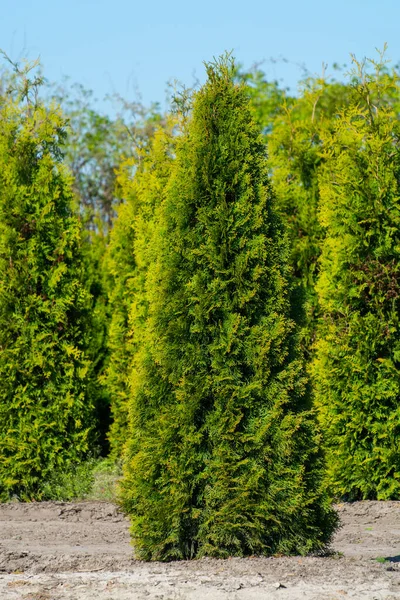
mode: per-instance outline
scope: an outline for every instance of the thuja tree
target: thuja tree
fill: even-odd
[[[135,270],[135,262],[133,254],[133,225],[134,221],[131,201],[130,197],[127,202],[119,206],[118,211],[111,233],[111,237],[103,265],[105,269],[108,285],[110,322],[108,327],[107,344],[109,354],[108,358],[107,367],[103,376],[103,382],[109,394],[110,399],[111,421],[108,437],[113,458],[120,458],[126,438],[128,417],[127,410],[128,380],[128,370],[131,356],[128,311],[129,303],[132,299],[131,280]]]
[[[137,148],[137,158],[125,161],[117,173],[118,191],[123,201],[117,209],[117,216],[112,230],[104,264],[106,273],[109,298],[109,310],[111,317],[108,336],[109,360],[104,379],[104,383],[111,398],[111,424],[109,435],[112,455],[116,458],[121,457],[128,434],[128,417],[129,373],[135,351],[141,342],[142,332],[142,325],[147,313],[147,303],[144,287],[146,270],[150,259],[151,247],[148,247],[152,232],[155,209],[161,201],[169,174],[169,169],[172,158],[174,119],[171,118],[153,134],[141,148]]]
[[[380,61],[372,73],[365,66],[357,63],[354,83],[359,99],[340,116],[335,133],[326,140],[326,163],[321,176],[321,223],[326,228],[318,290],[323,315],[318,328],[317,352],[314,369],[318,405],[327,448],[328,468],[328,481],[334,493],[348,499],[400,499],[400,347],[399,320],[400,298],[400,239],[399,235],[400,215],[399,193],[400,161],[400,129],[396,111],[386,99],[399,93],[399,85],[395,76],[383,73]]]
[[[88,307],[89,317],[86,324],[87,358],[90,362],[90,368],[87,378],[87,390],[94,404],[95,410],[97,445],[97,452],[104,456],[109,453],[110,447],[108,436],[111,421],[110,406],[110,391],[104,383],[104,375],[109,359],[108,340],[109,324],[111,319],[105,262],[108,234],[100,229],[96,231],[87,231],[83,226],[81,249],[82,263],[85,287],[89,294],[89,303]]]
[[[320,77],[310,77],[302,82],[298,98],[287,97],[282,100],[280,107],[272,122],[271,130],[267,138],[273,184],[276,194],[276,207],[288,231],[291,251],[290,260],[297,286],[295,292],[304,295],[306,302],[306,318],[303,323],[302,336],[302,345],[308,354],[312,352],[316,324],[320,311],[317,294],[315,288],[320,266],[319,260],[325,235],[325,230],[318,218],[320,203],[319,175],[326,159],[325,141],[335,130],[337,119],[346,107],[354,101],[368,110],[367,100],[355,91],[357,77],[348,81],[337,81],[329,77],[323,72]],[[380,91],[385,95],[380,99],[391,106],[399,115],[399,97],[395,86],[387,84],[397,76],[382,63],[378,78],[386,78],[385,90]]]
[[[275,213],[264,144],[250,112],[246,88],[233,82],[234,67],[225,59],[207,66],[208,82],[193,96],[193,108],[183,120],[183,129],[176,142],[175,156],[167,185],[154,214],[152,236],[143,246],[149,263],[145,273],[146,316],[138,316],[141,342],[135,355],[131,376],[130,423],[123,487],[123,503],[131,517],[133,542],[137,556],[144,559],[168,559],[216,556],[306,552],[322,548],[329,540],[336,520],[320,487],[321,465],[305,377],[289,301],[288,249],[282,227]],[[143,248],[139,241],[136,252],[139,257]]]
[[[64,161],[73,174],[73,190],[76,195],[85,232],[83,242],[86,283],[91,295],[91,315],[89,356],[93,365],[88,382],[91,394],[95,399],[100,447],[104,454],[110,449],[107,434],[110,423],[110,410],[111,396],[116,390],[108,385],[107,366],[110,360],[110,345],[117,351],[114,336],[118,311],[115,300],[109,305],[106,250],[117,209],[123,198],[115,176],[124,157],[133,157],[137,159],[157,126],[164,123],[157,105],[146,108],[139,102],[128,102],[119,97],[113,98],[118,114],[112,118],[100,113],[95,106],[96,102],[92,92],[77,84],[70,85],[67,79],[59,86],[51,86],[49,92],[61,106],[68,122],[67,135],[63,149]],[[110,292],[116,301],[118,284],[114,284]],[[108,341],[108,332],[111,326],[113,340]],[[123,251],[120,257],[123,271]]]
[[[92,424],[92,404],[86,392],[86,379],[90,366],[85,354],[85,329],[88,295],[84,287],[80,249],[81,229],[72,207],[71,179],[61,164],[60,144],[64,136],[65,123],[57,108],[46,108],[37,98],[36,81],[29,78],[28,68],[17,73],[18,86],[0,98],[0,499],[6,499],[12,495],[25,500],[40,499],[42,487],[49,474],[81,459],[90,448]]]
[[[329,82],[323,74],[320,78],[308,78],[303,84],[300,95],[297,99],[285,98],[273,122],[272,130],[268,138],[268,145],[273,183],[277,198],[276,207],[287,229],[291,248],[290,261],[297,286],[296,293],[302,295],[306,301],[306,318],[303,322],[303,348],[309,353],[315,334],[315,321],[318,314],[318,304],[315,286],[318,273],[322,242],[324,237],[324,230],[318,220],[319,198],[318,174],[324,161],[323,135],[332,130],[337,115],[349,101],[352,91],[350,86],[336,82]]]

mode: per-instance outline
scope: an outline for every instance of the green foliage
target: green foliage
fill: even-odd
[[[115,373],[115,363],[123,359],[125,339],[118,333],[124,326],[120,305],[117,301],[119,284],[114,277],[114,271],[124,271],[124,256],[129,260],[130,246],[127,239],[122,242],[125,246],[119,256],[115,256],[116,263],[111,266],[106,254],[112,223],[122,199],[120,187],[117,183],[116,174],[122,162],[131,164],[141,153],[158,124],[162,123],[162,118],[156,105],[148,109],[139,102],[129,103],[118,97],[114,98],[119,106],[119,113],[113,117],[102,114],[97,110],[93,93],[79,85],[70,85],[67,80],[62,85],[51,89],[51,94],[61,103],[68,122],[66,142],[64,148],[64,161],[73,174],[73,185],[85,230],[83,250],[87,286],[91,296],[91,312],[90,337],[88,351],[92,366],[88,376],[88,387],[96,406],[98,435],[103,454],[107,453],[109,446],[108,438],[116,441],[110,445],[119,455],[121,446],[117,440],[119,417],[126,423],[126,416],[115,408],[119,401],[123,386],[116,387],[111,373]],[[112,430],[108,436],[111,418],[110,409],[114,416]],[[121,376],[126,380],[126,369]],[[123,206],[121,213],[130,208]],[[107,274],[111,267],[111,279]],[[109,359],[112,363],[107,371]],[[115,232],[114,237],[119,237],[119,233]],[[116,246],[111,240],[111,248]],[[114,354],[110,360],[110,352]]]
[[[85,227],[91,231],[105,233],[110,230],[115,213],[121,199],[116,192],[116,173],[124,159],[136,155],[136,149],[147,143],[157,125],[163,121],[157,105],[146,108],[139,102],[130,103],[119,97],[113,98],[119,109],[117,115],[113,117],[102,113],[97,108],[93,92],[78,84],[71,84],[66,78],[60,86],[50,86],[50,94],[62,107],[68,122],[67,140],[64,149],[65,164],[70,168],[74,178],[74,190],[79,201],[81,213],[84,217]]]
[[[280,112],[283,103],[288,100],[286,91],[280,88],[277,81],[268,81],[263,71],[257,65],[249,70],[244,70],[240,67],[235,68],[234,79],[237,83],[244,83],[247,88],[247,92],[253,112],[254,118],[261,132],[265,135],[271,133],[275,119]]]
[[[97,461],[94,459],[89,459],[77,464],[68,464],[60,469],[55,469],[51,471],[41,485],[41,494],[40,499],[44,501],[63,501],[67,502],[75,500],[81,500],[86,499],[91,492],[94,484],[94,477],[93,473],[94,467]]]
[[[334,494],[349,499],[400,499],[400,331],[399,327],[400,225],[400,127],[395,103],[387,100],[399,96],[399,85],[396,74],[386,72],[382,62],[374,63],[374,72],[367,70],[368,65],[355,62],[353,84],[358,97],[340,116],[333,133],[325,136],[324,166],[320,176],[320,221],[326,232],[321,261],[321,270],[317,288],[323,316],[318,326],[318,338],[313,369],[321,424],[324,433],[328,460],[328,482]]]
[[[193,111],[182,118],[181,129],[174,142],[174,161],[162,161],[152,152],[147,159],[148,183],[143,186],[141,206],[149,209],[135,233],[135,260],[140,269],[140,290],[130,310],[134,348],[131,371],[129,409],[130,424],[122,486],[122,503],[131,517],[133,542],[138,558],[160,560],[195,557],[308,552],[321,549],[329,540],[337,520],[320,488],[321,464],[308,390],[294,323],[290,318],[288,250],[283,228],[275,213],[264,143],[250,111],[246,87],[233,83],[234,67],[227,59],[207,65],[208,81],[193,97]],[[160,186],[156,172],[165,164],[164,185]]]
[[[111,423],[108,435],[112,456],[121,456],[127,433],[128,414],[127,409],[128,383],[128,372],[131,354],[131,338],[129,328],[129,304],[132,300],[133,291],[131,281],[135,271],[135,262],[133,252],[133,240],[134,214],[132,198],[125,187],[126,201],[118,207],[117,214],[111,234],[104,262],[105,273],[109,300],[109,309],[110,317],[107,342],[109,357],[106,370],[103,376],[103,382],[110,396]],[[127,167],[122,168],[122,175]]]
[[[118,481],[121,475],[121,468],[120,464],[109,459],[101,459],[89,458],[83,462],[78,464],[70,464],[66,468],[56,471],[52,471],[42,485],[42,500],[65,501],[77,501],[84,500],[116,502]]]
[[[344,84],[328,81],[323,74],[320,78],[310,78],[304,81],[299,98],[286,98],[282,103],[278,114],[274,120],[271,134],[268,138],[268,144],[273,183],[277,199],[276,203],[277,209],[288,230],[291,251],[290,262],[299,290],[302,290],[306,300],[307,317],[303,331],[303,347],[309,352],[315,332],[315,320],[318,315],[318,303],[315,290],[315,285],[319,267],[319,259],[324,231],[318,220],[319,199],[318,173],[324,161],[323,135],[332,130],[338,113],[349,101],[352,91],[350,87]]]
[[[140,152],[138,159],[129,159],[122,165],[118,175],[119,193],[126,201],[118,207],[118,215],[111,234],[105,262],[105,268],[107,273],[111,319],[109,329],[108,342],[110,357],[104,380],[111,398],[112,421],[109,434],[112,456],[121,457],[128,434],[128,413],[127,402],[129,394],[129,371],[134,350],[141,341],[140,325],[146,313],[146,302],[143,289],[145,272],[150,259],[147,248],[155,207],[160,201],[169,172],[172,152],[174,120],[171,118],[165,125],[154,133]],[[141,249],[136,253],[135,247],[138,243]],[[132,319],[135,323],[132,332]]]
[[[375,558],[375,561],[381,564],[385,564],[390,562],[387,558],[383,557],[379,557]]]
[[[108,432],[111,420],[110,409],[110,392],[102,379],[109,359],[108,346],[108,333],[110,320],[109,305],[105,267],[106,240],[109,236],[101,231],[95,232],[85,231],[83,236],[82,251],[83,266],[85,275],[85,286],[90,295],[89,314],[86,329],[87,354],[90,364],[86,380],[88,393],[91,398],[95,408],[96,430],[99,447],[102,455],[107,455],[109,451]]]
[[[41,81],[29,80],[29,66],[21,72],[17,70],[16,87],[0,98],[0,499],[6,499],[13,495],[25,500],[40,499],[43,494],[42,484],[53,470],[60,471],[70,463],[78,463],[91,447],[93,435],[93,405],[87,390],[86,378],[91,366],[85,351],[87,343],[86,328],[89,297],[84,285],[83,265],[81,255],[81,226],[73,210],[72,179],[61,163],[61,144],[65,134],[65,121],[57,108],[44,106],[38,99],[37,85]]]
[[[87,500],[114,502],[117,502],[118,487],[119,481],[122,475],[121,461],[115,461],[111,458],[96,461],[92,473],[93,481],[92,486],[86,497]]]
[[[129,102],[118,96],[107,98],[117,104],[119,109],[115,117],[108,116],[96,110],[96,100],[91,91],[78,84],[70,84],[67,78],[60,86],[50,86],[50,95],[62,106],[64,114],[68,122],[67,133],[64,148],[64,161],[73,174],[74,188],[85,227],[91,231],[90,241],[94,241],[94,245],[106,245],[108,233],[111,227],[117,209],[122,200],[117,182],[117,173],[122,163],[138,157],[157,127],[164,122],[157,104],[147,108],[139,102]]]
[[[315,329],[320,310],[315,288],[320,266],[319,260],[325,234],[324,228],[319,221],[320,191],[318,179],[326,159],[324,144],[327,137],[334,133],[339,114],[353,102],[361,104],[368,110],[368,98],[364,96],[360,88],[356,91],[359,82],[356,76],[350,77],[350,81],[341,82],[327,77],[324,67],[321,77],[309,77],[301,83],[300,92],[297,98],[283,97],[271,125],[271,131],[267,138],[273,184],[276,195],[276,207],[288,231],[291,251],[290,262],[298,287],[296,291],[304,294],[306,301],[306,319],[302,333],[302,345],[308,356],[312,351],[312,345],[315,338]],[[385,90],[381,89],[380,103],[390,105],[398,116],[400,112],[399,98],[394,81],[396,73],[391,73],[383,62],[377,76],[382,82],[386,79]]]

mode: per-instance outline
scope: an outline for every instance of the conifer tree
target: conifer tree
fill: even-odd
[[[112,456],[116,459],[121,457],[123,448],[127,433],[128,416],[127,412],[128,374],[131,353],[130,346],[129,315],[129,307],[134,291],[131,287],[131,283],[135,270],[135,263],[133,251],[133,234],[134,220],[133,205],[129,196],[126,201],[117,208],[117,214],[110,236],[110,242],[105,255],[104,266],[106,273],[110,319],[108,330],[107,343],[109,355],[106,370],[103,377],[103,381],[110,398],[111,421],[108,436]]]
[[[73,174],[73,190],[76,195],[84,230],[83,247],[86,281],[91,297],[91,314],[89,355],[91,367],[88,379],[89,391],[96,405],[98,438],[102,454],[108,452],[114,429],[109,433],[111,393],[119,395],[121,390],[117,391],[108,377],[111,345],[115,360],[119,350],[114,344],[124,344],[124,338],[117,335],[117,316],[119,312],[117,282],[113,283],[110,293],[113,298],[111,308],[108,295],[108,266],[107,249],[118,207],[123,198],[115,175],[126,157],[137,157],[137,148],[145,145],[157,126],[163,126],[163,118],[156,103],[147,108],[139,102],[128,102],[115,94],[113,99],[119,113],[113,118],[100,113],[96,107],[93,92],[77,84],[70,84],[66,78],[60,85],[50,85],[51,96],[61,105],[68,124],[68,132],[63,149],[64,162]],[[127,251],[127,246],[118,258],[123,261]],[[121,372],[122,377],[126,378],[126,372]]]
[[[266,136],[271,133],[274,122],[279,114],[281,113],[282,105],[285,101],[294,101],[294,97],[289,99],[286,89],[280,87],[278,81],[270,81],[258,65],[254,65],[251,69],[246,70],[240,65],[236,65],[236,71],[234,77],[235,83],[245,83],[253,112],[253,116],[261,132]]]
[[[111,399],[111,424],[109,435],[112,457],[121,458],[128,433],[129,370],[134,352],[141,340],[140,325],[146,313],[146,301],[143,286],[145,273],[148,263],[148,243],[151,232],[155,208],[160,203],[167,178],[172,155],[174,119],[172,117],[153,133],[142,147],[136,149],[137,158],[126,160],[119,170],[117,179],[119,194],[125,200],[117,209],[117,216],[112,231],[104,265],[107,274],[109,295],[109,309],[111,316],[108,337],[110,357],[104,380]]]
[[[73,211],[73,199],[70,176],[62,165],[61,146],[65,133],[65,123],[58,109],[44,106],[36,96],[40,79],[30,79],[28,67],[17,72],[19,84],[0,97],[0,498],[4,500],[14,495],[23,500],[41,499],[43,483],[50,474],[80,460],[88,451],[92,442],[93,406],[86,390],[86,379],[90,366],[85,351],[88,342],[86,329],[88,294],[84,286],[81,256],[81,229],[79,221]]]
[[[133,312],[132,331],[141,338],[133,358],[129,407],[130,425],[123,485],[123,504],[131,516],[133,543],[138,558],[164,559],[238,555],[307,552],[321,548],[329,541],[336,519],[320,487],[321,464],[308,390],[289,301],[288,247],[280,221],[275,212],[264,143],[253,120],[245,86],[233,84],[234,66],[226,59],[207,65],[208,82],[193,97],[193,108],[183,119],[168,180],[153,214],[152,231],[143,244],[138,239],[135,256],[146,256],[143,291],[146,310]]]
[[[276,207],[287,229],[290,241],[290,262],[297,286],[296,293],[304,297],[306,304],[306,317],[303,323],[302,346],[309,354],[315,334],[316,319],[319,313],[317,295],[315,289],[324,234],[324,230],[318,220],[319,196],[318,175],[324,160],[323,138],[325,133],[333,129],[336,117],[348,102],[352,92],[351,86],[336,82],[329,82],[324,74],[318,78],[309,78],[304,82],[298,98],[285,98],[273,122],[272,131],[268,138],[268,145],[273,184],[276,195]]]
[[[319,221],[318,215],[320,203],[319,175],[326,159],[325,140],[334,133],[337,120],[342,111],[353,102],[359,103],[367,109],[366,99],[359,95],[355,95],[356,78],[341,82],[329,79],[324,70],[322,77],[309,77],[302,82],[298,98],[288,97],[284,98],[272,123],[271,131],[267,138],[273,184],[276,195],[276,207],[288,232],[291,250],[290,261],[297,285],[294,293],[304,295],[306,302],[306,312],[302,330],[302,346],[307,356],[312,355],[316,324],[320,313],[317,294],[315,289],[320,266],[320,257],[325,234],[324,228]],[[395,86],[389,86],[386,82],[383,101],[389,105],[399,114],[399,98]],[[390,73],[383,63],[378,77],[393,81],[397,73]]]
[[[105,456],[109,454],[110,446],[108,435],[111,423],[110,392],[104,381],[104,374],[109,361],[108,337],[111,317],[110,311],[105,263],[108,233],[104,231],[87,231],[83,226],[81,252],[82,256],[85,287],[89,294],[89,303],[88,307],[89,315],[86,324],[87,351],[86,356],[90,363],[87,379],[87,391],[95,407],[96,434],[97,444],[96,453]]]
[[[399,327],[400,291],[400,202],[400,129],[394,102],[387,102],[388,97],[399,96],[400,87],[395,74],[385,73],[382,61],[374,64],[374,72],[368,72],[368,66],[355,62],[356,72],[353,79],[359,100],[342,113],[335,130],[326,140],[325,166],[320,177],[321,200],[320,219],[327,232],[321,260],[321,271],[317,288],[323,316],[319,322],[316,357],[313,367],[317,400],[327,451],[329,485],[337,496],[349,499],[400,499],[400,331]]]

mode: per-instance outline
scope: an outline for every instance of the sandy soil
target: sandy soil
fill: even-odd
[[[289,600],[304,598],[311,600],[363,599],[388,600],[400,599],[400,502],[363,502],[339,505],[342,526],[333,543],[333,555],[326,557],[283,557],[216,560],[207,559],[189,562],[169,563],[142,563],[132,559],[127,521],[114,505],[106,503],[50,503],[15,504],[0,504],[0,600],[11,600],[266,600],[270,599]]]

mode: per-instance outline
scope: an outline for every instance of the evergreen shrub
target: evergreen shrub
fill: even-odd
[[[0,96],[0,498],[6,500],[12,495],[24,500],[39,500],[42,496],[42,487],[51,472],[61,470],[80,461],[90,449],[93,439],[93,405],[86,389],[86,379],[90,365],[85,352],[87,344],[88,293],[85,288],[81,252],[81,227],[74,210],[70,176],[62,164],[62,141],[65,135],[65,121],[57,108],[44,106],[35,96],[25,72],[22,89]]]
[[[254,120],[245,86],[233,83],[234,66],[226,59],[207,65],[208,82],[193,96],[193,108],[181,115],[181,128],[175,139],[173,157],[145,236],[136,236],[135,259],[142,262],[142,292],[132,313],[131,327],[135,341],[130,380],[129,405],[129,434],[126,447],[122,502],[131,519],[135,554],[141,559],[164,560],[212,556],[216,557],[302,553],[320,550],[329,542],[337,520],[321,487],[322,464],[308,386],[289,300],[291,294],[287,239],[275,210],[265,146]],[[153,171],[160,162],[153,157]]]
[[[335,495],[349,500],[370,499],[400,499],[400,333],[399,320],[400,298],[400,127],[395,104],[387,99],[399,94],[399,84],[395,75],[384,71],[382,63],[375,63],[374,72],[368,71],[368,66],[355,62],[356,70],[353,81],[358,98],[340,115],[333,133],[325,138],[325,164],[320,176],[320,221],[326,231],[317,290],[322,313],[317,332],[316,356],[313,366],[317,404],[327,452],[329,486]]]

